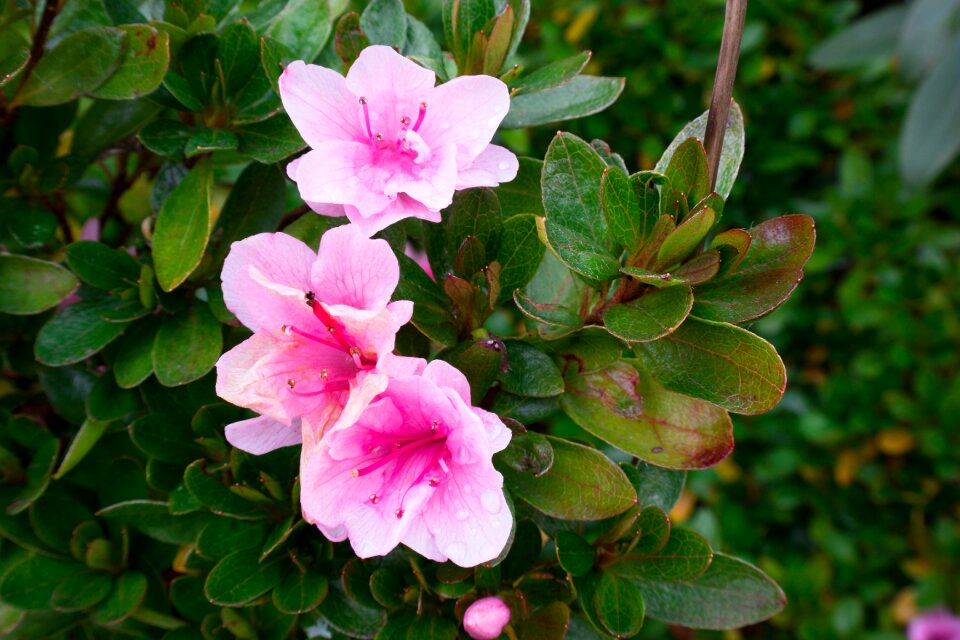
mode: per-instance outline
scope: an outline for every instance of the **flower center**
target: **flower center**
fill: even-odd
[[[314,292],[310,291],[305,293],[305,302],[312,310],[314,315],[320,322],[324,329],[324,333],[320,335],[304,330],[292,325],[282,325],[281,331],[288,335],[296,335],[311,341],[348,354],[352,359],[358,371],[374,369],[378,361],[376,355],[363,354],[361,349],[352,342],[341,324],[334,319],[316,300]],[[297,381],[291,378],[286,381],[291,394],[303,397],[309,397],[348,390],[350,381],[355,377],[356,371],[351,374],[329,377],[327,369],[320,369],[321,388],[306,392],[296,390]]]
[[[351,470],[351,475],[355,478],[367,476],[391,463],[396,463],[393,469],[384,475],[381,490],[370,495],[369,500],[371,504],[378,505],[381,501],[380,497],[386,488],[398,486],[402,488],[402,494],[394,513],[399,520],[404,514],[404,502],[408,493],[415,487],[425,482],[431,487],[436,487],[451,473],[446,461],[448,450],[446,444],[447,432],[436,419],[430,424],[430,431],[407,436],[388,437],[367,448],[371,456],[365,465]]]
[[[387,140],[389,136],[380,131],[376,131],[372,128],[368,99],[360,96],[359,102],[361,106],[368,139],[371,145],[378,150],[386,150],[391,149],[400,154],[416,159],[424,153],[423,144],[418,145],[408,140],[408,132],[417,133],[426,116],[427,102],[420,102],[418,115],[416,120],[411,128],[411,116],[403,115],[400,119],[400,127],[394,141]]]

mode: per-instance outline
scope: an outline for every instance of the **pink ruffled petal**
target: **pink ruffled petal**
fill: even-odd
[[[435,88],[430,97],[424,122],[418,131],[432,149],[451,144],[459,146],[460,151],[458,162],[461,169],[468,167],[486,148],[509,109],[509,92],[504,82],[489,76],[461,76]]]
[[[400,194],[392,203],[376,214],[364,215],[355,206],[347,205],[344,208],[348,220],[355,225],[366,235],[371,236],[385,228],[401,220],[408,218],[416,218],[438,223],[441,219],[441,211],[428,209],[423,204],[404,194]]]
[[[229,424],[225,430],[226,438],[231,445],[244,451],[257,455],[266,453],[279,448],[301,444],[301,427],[299,419],[293,421],[289,424],[285,424],[264,416]]]
[[[372,151],[369,145],[356,142],[325,142],[301,157],[297,169],[297,185],[301,196],[305,201],[319,203],[349,205],[359,210],[364,215],[375,215],[391,205],[395,200],[384,194],[383,186],[390,174],[372,163]]]
[[[495,187],[502,183],[511,181],[516,177],[519,166],[518,159],[512,152],[501,146],[490,144],[473,161],[469,166],[459,172],[457,179],[457,190],[475,187]]]
[[[432,381],[439,387],[447,387],[455,391],[463,401],[469,407],[471,400],[471,395],[469,383],[467,379],[462,372],[448,363],[442,360],[433,360],[426,366],[421,375],[426,379]]]
[[[360,108],[356,97],[348,90],[345,78],[332,70],[316,65],[306,64],[302,61],[294,61],[288,65],[279,79],[280,97],[287,113],[307,144],[314,149],[328,141],[365,139],[365,135],[360,126],[359,116]]]
[[[278,233],[264,233],[233,243],[224,264],[222,275],[224,302],[243,324],[253,331],[265,330],[278,335],[283,324],[303,324],[310,321],[312,314],[304,299],[304,294],[312,288],[310,273],[316,255],[307,245],[289,235]]]
[[[431,210],[441,210],[451,204],[458,179],[457,164],[457,148],[451,145],[446,147],[435,148],[430,162],[415,175],[405,171],[395,171],[385,183],[384,192],[389,196],[404,194]]]
[[[378,311],[386,307],[399,281],[399,263],[387,242],[381,239],[371,240],[353,225],[344,225],[327,231],[321,239],[317,260],[313,265],[311,278],[316,291],[321,292],[324,305],[345,305],[358,309]]]

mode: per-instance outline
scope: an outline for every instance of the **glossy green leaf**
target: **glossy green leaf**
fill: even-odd
[[[736,101],[732,101],[724,134],[722,151],[714,191],[724,199],[728,198],[737,177],[744,153],[745,143],[745,130],[742,110]],[[708,110],[687,124],[673,140],[656,165],[655,171],[663,173],[680,145],[690,138],[705,140]],[[687,203],[691,206],[697,201]]]
[[[482,31],[489,20],[495,16],[497,9],[496,3],[492,0],[444,0],[442,4],[442,19],[447,46],[453,54],[459,68],[465,68],[469,51],[476,33]]]
[[[564,306],[548,303],[538,303],[525,296],[520,290],[515,290],[514,295],[514,300],[521,312],[526,316],[549,328],[554,332],[562,335],[574,331],[582,326],[583,322],[578,314]]]
[[[481,339],[464,341],[450,349],[442,351],[437,357],[448,362],[463,373],[470,384],[471,396],[472,401],[476,404],[480,402],[496,379],[504,358],[502,351],[502,343],[496,339]]]
[[[691,288],[686,285],[649,290],[645,295],[630,302],[611,306],[603,316],[604,325],[612,334],[629,342],[645,342],[658,339],[674,331],[688,316],[693,306],[694,298]]]
[[[124,33],[123,52],[117,70],[102,84],[92,91],[91,95],[96,98],[116,100],[127,100],[147,95],[159,87],[166,73],[170,60],[170,38],[167,32],[145,25],[126,25],[118,28]]]
[[[35,356],[39,362],[52,366],[59,366],[79,362],[92,356],[120,335],[127,324],[120,322],[108,322],[101,317],[106,312],[116,308],[116,303],[112,298],[102,299],[82,300],[59,311],[40,329],[34,348]]]
[[[131,325],[118,342],[117,356],[113,364],[113,372],[118,385],[124,389],[129,389],[137,386],[149,377],[153,372],[152,352],[156,333],[159,327],[157,323],[144,321]]]
[[[668,163],[662,171],[668,180],[661,190],[661,213],[675,216],[678,220],[699,201],[710,193],[708,169],[706,153],[702,142],[695,138],[688,138],[677,146]],[[661,170],[659,163],[656,170]]]
[[[220,560],[207,577],[204,588],[207,598],[215,604],[222,606],[241,606],[257,598],[279,584],[283,577],[283,564],[276,558],[260,563],[255,552],[241,549]]]
[[[406,15],[402,0],[370,0],[360,17],[359,25],[362,30],[369,38],[371,44],[386,45],[402,49],[405,43],[407,30]]]
[[[593,568],[597,558],[597,553],[595,548],[585,540],[572,532],[561,531],[556,534],[555,542],[558,560],[565,571],[573,576],[584,576]]]
[[[613,240],[631,255],[643,243],[647,234],[647,212],[642,210],[638,194],[630,177],[619,167],[609,167],[604,170],[601,182],[601,201],[603,212]]]
[[[700,210],[690,216],[679,225],[666,237],[661,245],[657,255],[656,264],[658,270],[665,270],[682,261],[686,258],[701,245],[716,221],[716,214],[714,210],[708,207]]]
[[[626,638],[636,635],[642,626],[644,618],[644,600],[642,594],[631,582],[619,578],[609,572],[604,572],[599,581],[594,597],[594,605],[600,621],[606,630],[618,638]]]
[[[628,473],[637,491],[641,506],[655,506],[665,511],[670,511],[682,494],[686,479],[686,472],[667,469],[641,461],[637,463],[633,474]]]
[[[511,91],[513,96],[541,91],[559,86],[575,78],[589,62],[591,54],[588,50],[576,55],[550,63],[541,68],[522,76],[515,83],[511,83]]]
[[[600,371],[584,375],[568,369],[565,394],[561,398],[561,408],[580,426],[610,444],[645,461],[671,468],[697,469],[712,466],[728,455],[733,447],[732,423],[725,411],[706,402],[663,390],[653,379],[626,363],[621,362]],[[635,348],[640,349],[646,344],[659,344],[659,342],[638,344]]]
[[[532,397],[549,397],[561,394],[565,388],[560,371],[552,359],[541,351],[524,342],[511,340],[506,342],[508,369],[499,376],[502,389],[518,395]]]
[[[317,610],[332,628],[350,637],[363,638],[374,638],[378,630],[386,623],[386,613],[381,609],[374,609],[363,606],[346,597],[340,587],[330,589],[328,594]]]
[[[227,199],[217,221],[214,234],[217,238],[210,253],[217,264],[227,253],[232,243],[252,236],[258,233],[276,231],[283,216],[287,181],[276,166],[250,163],[239,176]]]
[[[188,310],[176,314],[162,323],[156,335],[152,353],[153,367],[158,381],[165,386],[179,386],[199,379],[212,369],[221,353],[223,344],[221,324],[213,315],[207,304],[197,300]]]
[[[546,233],[550,244],[564,263],[575,271],[595,280],[612,278],[619,273],[619,264],[608,247],[608,232],[600,202],[600,181],[606,166],[593,147],[572,134],[559,133],[550,144],[544,163],[542,178],[543,200],[546,213]]]
[[[97,100],[83,113],[74,129],[74,135],[71,148],[72,153],[89,158],[93,158],[116,142],[134,134],[161,110],[161,106],[145,98],[137,100],[114,101],[106,100]]]
[[[171,514],[166,503],[152,500],[130,500],[108,506],[100,510],[97,515],[131,527],[158,541],[176,545],[194,544],[203,528],[209,520],[209,514],[193,513],[177,516]]]
[[[553,464],[546,473],[538,477],[528,473],[520,473],[506,466],[501,468],[507,486],[515,496],[522,499],[547,515],[565,520],[590,520],[607,518],[619,514],[635,503],[636,495],[622,471],[601,453],[591,448],[554,437],[548,437],[554,456]]]
[[[247,500],[232,492],[217,478],[207,474],[205,470],[205,461],[201,459],[188,466],[183,475],[183,481],[186,487],[195,498],[216,514],[233,518],[254,520],[266,517],[265,513],[254,503]]]
[[[369,36],[360,28],[360,15],[354,12],[349,12],[340,18],[337,23],[335,33],[335,47],[338,55],[346,67],[352,65],[363,49],[370,45]]]
[[[86,419],[71,442],[53,478],[58,479],[68,472],[83,460],[109,426],[109,422],[104,422],[91,419]]]
[[[512,297],[513,292],[525,286],[535,275],[543,258],[545,248],[539,239],[535,215],[529,214],[519,214],[506,219],[502,225],[496,259],[501,264],[500,281],[501,292],[500,297],[501,302]]]
[[[143,573],[136,571],[128,571],[118,577],[111,592],[93,613],[93,619],[102,624],[115,624],[130,617],[141,605],[146,595],[147,589],[147,580]]]
[[[204,128],[197,131],[188,138],[184,146],[184,153],[187,158],[191,158],[199,155],[211,153],[217,151],[233,150],[237,148],[239,143],[236,135],[229,131],[222,129],[208,129]]]
[[[260,521],[239,521],[233,518],[221,518],[213,519],[201,533],[197,541],[197,550],[203,557],[214,560],[218,560],[240,549],[249,549],[257,551],[261,548],[268,532],[269,523]]]
[[[57,585],[52,594],[50,606],[61,612],[81,611],[97,604],[109,594],[113,586],[113,581],[109,575],[102,573],[90,571],[86,571],[69,576]]]
[[[203,451],[194,443],[195,435],[188,425],[170,415],[159,413],[151,413],[139,418],[130,424],[129,429],[131,438],[136,446],[148,455],[161,461],[180,464],[186,464],[200,456]]]
[[[637,530],[640,534],[634,549],[637,553],[655,554],[660,553],[666,545],[671,534],[671,522],[664,509],[657,506],[650,506],[643,509],[638,516],[636,523]]]
[[[68,270],[57,264],[25,256],[15,255],[0,255],[0,313],[19,315],[27,315],[39,313],[55,306],[73,292],[79,286],[79,282]]]
[[[750,230],[751,239],[746,252],[735,269],[712,281],[698,287],[696,293],[695,313],[700,317],[710,320],[739,323],[754,319],[775,309],[788,299],[803,276],[803,267],[813,251],[815,240],[814,222],[805,215],[787,215],[768,220]]]
[[[637,583],[643,593],[649,617],[668,623],[703,629],[733,629],[761,622],[780,612],[786,604],[784,593],[771,579],[756,567],[744,561],[716,552],[713,561],[707,572],[696,581],[688,583],[671,583],[644,581]]]
[[[547,437],[532,431],[514,434],[506,448],[494,456],[498,468],[506,466],[519,473],[530,474],[535,477],[541,476],[550,469],[554,461],[553,447]]]
[[[516,214],[527,213],[543,216],[544,212],[541,191],[541,180],[543,161],[534,158],[520,157],[517,176],[512,181],[499,185],[495,191],[505,215],[511,217]]]
[[[589,76],[577,76],[568,82],[549,89],[517,95],[511,99],[510,109],[501,126],[506,129],[530,127],[582,117],[600,112],[615,102],[623,90],[625,82],[624,78]]]
[[[137,286],[141,266],[129,253],[109,247],[101,242],[87,241],[78,241],[68,246],[66,252],[67,261],[72,270],[86,283],[98,288],[109,290]]]
[[[14,103],[33,106],[52,105],[68,102],[96,89],[114,73],[120,61],[125,34],[120,29],[111,27],[93,27],[68,35],[43,56],[17,94]]]
[[[449,312],[450,301],[438,286],[415,261],[405,256],[398,256],[400,267],[400,280],[393,297],[398,300],[410,300],[414,302],[412,324],[426,336],[444,345],[456,344],[458,331]]]
[[[25,510],[44,494],[48,487],[51,480],[60,451],[60,441],[55,438],[49,438],[35,451],[29,465],[26,470],[26,483],[6,507],[7,514],[14,515]]]
[[[265,120],[237,127],[235,131],[239,141],[239,152],[259,162],[266,164],[272,164],[285,159],[301,150],[306,146],[297,130],[293,125],[288,116],[283,113]]]
[[[87,399],[87,415],[92,419],[107,422],[120,419],[137,411],[141,406],[139,394],[129,390],[120,389],[112,375],[104,374],[97,381]]]
[[[259,73],[261,52],[260,43],[257,35],[251,26],[243,20],[230,25],[221,32],[217,40],[216,47],[217,57],[226,87],[226,94],[235,98],[247,84],[252,83],[252,77]],[[288,3],[277,19],[292,5],[297,3]]]
[[[158,214],[153,236],[153,256],[157,280],[164,291],[171,291],[179,286],[198,266],[208,242],[211,228],[210,200],[213,181],[213,166],[208,159],[202,158],[165,200]]]
[[[48,608],[50,599],[54,591],[61,581],[82,570],[83,566],[73,562],[39,555],[29,557],[14,566],[4,575],[0,584],[0,599],[5,603],[27,611],[43,610]]]
[[[30,48],[22,36],[12,29],[7,29],[0,37],[0,88],[18,76],[21,71],[25,68],[30,57]]]
[[[713,403],[735,413],[748,414],[764,413],[774,407],[783,395],[786,383],[786,370],[774,347],[760,337],[734,325],[709,321],[691,317],[671,334],[655,342],[637,344],[634,349],[648,371],[668,389]]]
[[[628,554],[610,569],[611,573],[625,578],[649,580],[659,582],[688,582],[696,580],[708,570],[713,558],[713,552],[708,542],[697,533],[683,529],[675,529],[670,532],[669,538],[664,546],[656,552],[650,553],[634,551]]]
[[[314,572],[302,572],[298,570],[293,570],[274,588],[272,596],[274,604],[281,612],[292,614],[301,614],[316,608],[326,596],[329,588],[328,578],[322,574]]]

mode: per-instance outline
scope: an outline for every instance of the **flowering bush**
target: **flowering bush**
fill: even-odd
[[[498,131],[570,120],[604,109],[619,97],[623,79],[581,75],[588,53],[529,70],[513,62],[531,10],[527,2],[445,1],[443,19],[448,53],[399,0],[372,0],[361,14],[343,12],[341,3],[279,2],[252,6],[212,2],[105,3],[99,12],[53,1],[38,15],[15,11],[3,40],[5,226],[0,237],[0,310],[9,333],[3,357],[12,381],[2,392],[0,624],[14,638],[111,633],[170,638],[426,635],[543,638],[637,635],[646,617],[694,628],[729,629],[765,620],[785,606],[782,590],[757,567],[713,550],[701,535],[672,526],[668,515],[690,470],[714,466],[733,451],[731,413],[758,414],[780,402],[786,372],[773,346],[741,325],[772,312],[791,295],[814,246],[813,223],[802,214],[770,219],[746,231],[719,224],[743,154],[743,117],[734,102],[712,165],[703,142],[718,125],[704,114],[681,131],[653,169],[632,172],[611,146],[559,131],[540,158],[522,157],[491,141]]]

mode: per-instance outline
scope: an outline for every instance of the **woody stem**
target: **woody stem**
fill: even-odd
[[[726,126],[731,103],[733,86],[736,74],[747,5],[747,0],[727,0],[723,32],[708,117],[704,143],[708,160],[710,188],[715,188]]]

